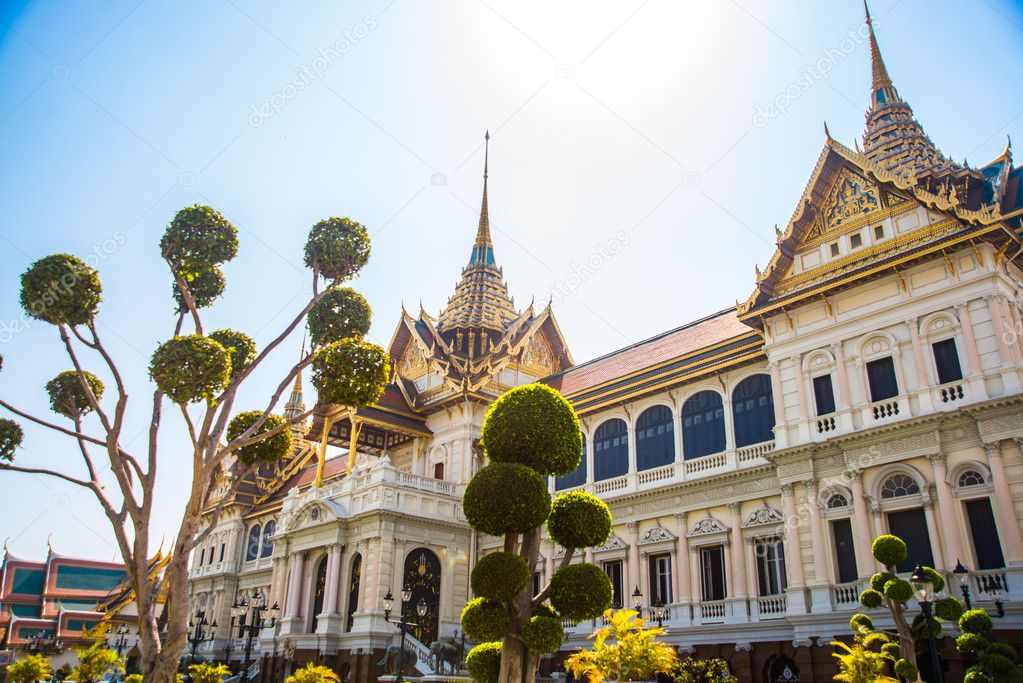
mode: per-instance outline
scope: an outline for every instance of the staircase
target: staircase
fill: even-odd
[[[435,673],[432,664],[430,650],[411,634],[405,633],[405,647],[411,650],[415,653],[415,669],[422,675],[427,675]]]

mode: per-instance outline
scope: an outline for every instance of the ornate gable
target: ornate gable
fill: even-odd
[[[742,526],[744,528],[750,528],[784,523],[784,518],[781,512],[776,509],[769,507],[766,504],[754,511],[747,517]]]
[[[689,531],[688,536],[692,537],[697,536],[728,532],[729,529],[727,525],[715,518],[708,516],[695,524]]]
[[[628,546],[620,537],[613,533],[607,539],[601,546],[594,548],[594,552],[599,552],[613,550],[626,549]]]
[[[865,214],[878,211],[881,207],[877,186],[859,175],[852,172],[845,167],[840,173],[834,184],[823,212],[824,225],[827,230],[836,228],[852,219]]]
[[[640,545],[649,544],[674,540],[675,536],[668,530],[658,524],[645,531],[639,542]]]
[[[397,365],[397,371],[402,377],[415,380],[425,374],[429,369],[429,361],[426,353],[424,349],[414,338],[406,347]]]

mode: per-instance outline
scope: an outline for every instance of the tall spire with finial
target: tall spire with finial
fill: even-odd
[[[489,154],[489,130],[485,134],[485,158],[483,178],[483,190],[478,229],[470,259],[470,265],[494,265],[493,246],[490,232],[488,200],[488,176]]]
[[[302,375],[301,369],[296,375],[292,391],[288,400],[284,407],[284,415],[285,419],[294,419],[302,415],[306,409],[303,398]],[[306,339],[304,334],[301,351],[300,360],[305,358],[306,354]],[[304,429],[305,424],[297,424],[293,428]]]
[[[874,30],[869,8],[866,0],[864,0],[864,7],[866,22],[869,32],[870,49],[871,53],[872,85],[872,96],[871,109],[900,101],[901,101],[889,75],[881,54]]]

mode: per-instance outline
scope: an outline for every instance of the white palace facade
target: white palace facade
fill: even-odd
[[[974,603],[1005,614],[995,621],[1002,639],[1023,643],[1023,240],[1023,167],[1013,167],[1011,148],[978,169],[946,158],[933,144],[891,82],[871,29],[872,84],[863,140],[850,149],[828,135],[807,186],[752,294],[738,305],[586,363],[574,363],[550,306],[517,310],[493,256],[485,176],[480,220],[471,256],[445,309],[438,316],[404,311],[390,344],[393,377],[378,405],[352,413],[321,405],[285,460],[248,475],[192,562],[190,589],[194,609],[225,625],[236,599],[257,594],[281,607],[280,621],[257,637],[252,655],[262,681],[277,683],[290,668],[310,660],[328,664],[352,681],[376,680],[385,648],[397,641],[397,629],[384,619],[384,596],[408,587],[429,606],[411,641],[420,652],[416,673],[430,672],[424,650],[440,636],[456,636],[473,562],[497,543],[469,529],[460,508],[464,485],[485,458],[477,443],[488,404],[513,385],[542,380],[562,391],[580,414],[585,446],[579,470],[550,482],[552,492],[582,487],[608,502],[614,518],[613,534],[603,546],[578,555],[605,568],[614,583],[616,604],[630,606],[637,587],[645,607],[663,602],[668,641],[699,656],[723,656],[743,682],[831,680],[831,638],[843,634],[875,565],[868,548],[876,534],[895,532],[910,544],[904,572],[919,560],[949,575],[949,591],[959,595],[958,562]],[[239,663],[243,644],[223,627],[198,653]],[[564,651],[542,662],[543,673],[558,671],[562,653],[584,643],[595,623],[569,624]],[[547,580],[562,550],[545,540],[537,580]],[[941,645],[947,681],[962,674],[951,639]],[[303,410],[298,383],[287,409]],[[211,504],[227,489],[227,472]]]

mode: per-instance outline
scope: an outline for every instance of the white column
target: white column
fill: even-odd
[[[635,427],[631,416],[627,416],[627,431],[628,473],[633,474],[637,472],[637,459],[636,440]]]
[[[842,344],[839,342],[832,345],[832,350],[835,357],[838,389],[838,409],[847,408],[851,407],[851,402],[849,388],[847,371]]]
[[[801,587],[805,585],[801,548],[798,535],[798,525],[793,522],[797,519],[793,484],[785,484],[781,486],[782,492],[785,520],[790,523],[785,524],[785,536],[786,554],[791,560],[789,564],[789,571],[790,587]]]
[[[930,537],[935,568],[939,570],[946,566],[942,551],[941,542],[937,523],[933,508],[933,502],[928,494],[926,494],[923,503],[926,523]]]
[[[697,546],[690,546],[690,591],[693,603],[698,603],[703,600],[702,589],[702,569],[700,565],[700,548]]]
[[[785,431],[786,421],[784,407],[784,398],[780,366],[778,362],[772,362],[768,364],[772,386],[772,399],[776,428],[775,434],[778,447],[783,449],[787,444],[787,435]],[[800,389],[800,397],[803,393]],[[805,409],[803,413],[805,416]]]
[[[638,522],[629,522],[627,525],[629,532],[629,544],[628,567],[629,585],[627,586],[624,604],[631,605],[631,595],[635,587],[638,587],[641,581],[641,572],[638,541],[639,539]]]
[[[995,295],[985,297],[986,299],[996,338],[1000,360],[1000,365],[1004,367],[1012,364],[1013,360],[1013,355],[1007,342],[1005,324],[999,300],[1000,296]]]
[[[982,369],[973,328],[972,320],[969,311],[969,302],[964,302],[955,306],[955,310],[957,311],[963,336],[966,355],[966,374],[979,373]]]
[[[864,578],[873,575],[874,563],[870,550],[873,539],[870,530],[869,518],[862,477],[862,471],[853,471],[850,483],[852,492],[855,523],[853,528],[855,556],[859,578]]]
[[[944,544],[944,554],[945,566],[935,569],[951,569],[954,563],[967,556],[964,549],[956,507],[947,477],[945,454],[939,453],[929,456],[931,464],[936,490],[939,516],[941,521],[940,528],[944,531],[940,539]]]
[[[821,515],[818,484],[816,480],[811,479],[804,482],[804,486],[811,532],[811,538],[814,548],[814,583],[822,584],[833,581],[830,570],[831,564],[829,560],[830,555],[826,550],[824,527]],[[790,526],[794,523],[789,521]]]
[[[741,504],[732,502],[729,506],[731,513],[731,550],[733,575],[731,577],[734,589],[732,593],[733,597],[745,597],[749,595],[746,579],[744,556],[744,546],[741,527],[742,522],[741,513]]]
[[[697,600],[698,596],[691,592],[691,562],[687,532],[687,513],[683,512],[673,515],[676,522],[676,567],[679,577],[678,582],[679,592],[675,596],[676,602],[687,602],[691,600]]]
[[[730,390],[729,386],[725,391],[723,399],[723,404],[724,424],[726,441],[725,446],[725,451],[731,451],[735,449],[734,423]]]
[[[1007,477],[1002,451],[1001,443],[993,443],[985,445],[994,491],[994,509],[1000,533],[1000,538],[1007,564],[1011,566],[1023,566],[1023,537]],[[1016,444],[1019,449],[1021,440],[1017,439]]]
[[[304,566],[304,560],[303,553],[299,552],[291,555],[291,564],[288,581],[287,602],[285,610],[286,619],[300,616],[301,612],[300,606],[302,590],[302,582]]]
[[[909,388],[906,380],[903,360],[900,346],[897,339],[892,350],[893,360],[897,380],[899,384],[899,394],[904,395],[909,393]],[[908,401],[906,407],[907,413],[909,410]],[[866,379],[866,374],[864,371],[864,376]]]
[[[917,318],[911,318],[907,323],[910,333],[913,349],[915,362],[917,366],[917,389],[935,385],[937,382],[932,372],[930,363],[928,362],[924,353],[923,346],[919,333],[919,324]]]
[[[335,544],[328,547],[328,555],[326,571],[326,583],[324,591],[323,610],[323,614],[336,614],[337,599],[340,569],[339,565],[340,555],[340,545]]]

